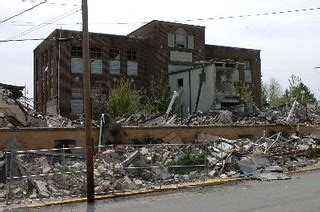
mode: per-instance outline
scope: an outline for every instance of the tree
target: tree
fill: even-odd
[[[109,88],[109,95],[103,94],[102,93],[97,95],[93,102],[94,110],[95,114],[96,112],[100,113],[108,113],[111,117],[115,117],[132,114],[138,111],[141,107],[140,101],[142,97],[139,90],[137,90],[131,82],[127,79],[121,79],[116,85]]]
[[[298,101],[303,102],[314,104],[318,103],[317,102],[317,100],[314,95],[309,88],[309,87],[304,84],[299,76],[294,75],[291,75],[290,79],[289,77],[289,89],[288,87],[285,91],[284,97],[289,101],[295,99]]]
[[[146,96],[147,96],[147,101],[145,101],[145,107],[147,111],[152,112],[158,112],[162,113],[166,112],[166,111],[171,99],[171,92],[166,80],[162,78],[163,79],[153,80],[150,82]]]
[[[253,98],[252,88],[248,85],[246,85],[246,84],[242,82],[240,83],[236,86],[236,91],[240,98],[243,100],[247,103],[248,103],[252,104],[254,99]]]
[[[273,77],[272,76],[267,84],[266,82],[265,88],[265,92],[267,101],[270,105],[271,106],[278,106],[286,103],[286,99],[284,98],[283,97],[283,91],[281,86],[277,79]]]

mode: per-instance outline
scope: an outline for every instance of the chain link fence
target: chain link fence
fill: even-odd
[[[217,148],[209,144],[150,144],[148,145],[115,145],[99,146],[95,148],[94,168],[95,188],[96,195],[124,193],[122,192],[150,189],[161,189],[174,187],[193,182],[202,182],[214,177],[217,172],[224,168],[224,164],[215,159],[220,155],[211,155],[216,153],[213,148]],[[11,150],[6,151],[6,199],[7,203],[17,202],[20,203],[43,202],[50,200],[59,200],[75,197],[82,197],[86,196],[86,174],[85,149],[78,147],[76,148],[68,148],[35,150],[17,151]],[[220,156],[227,159],[228,155]],[[222,149],[226,149],[225,145]]]

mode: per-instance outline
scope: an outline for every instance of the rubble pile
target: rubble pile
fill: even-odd
[[[157,188],[196,181],[204,181],[214,178],[239,177],[248,177],[261,180],[270,180],[289,179],[285,172],[312,164],[316,164],[318,160],[310,158],[310,149],[317,149],[317,138],[313,136],[298,137],[294,135],[286,139],[280,132],[270,137],[262,137],[256,140],[244,139],[231,140],[200,132],[193,144],[183,144],[179,145],[167,144],[133,145],[120,145],[103,147],[100,152],[96,153],[94,165],[95,185],[95,192],[100,194],[121,191],[134,190],[144,188]],[[15,180],[11,183],[10,198],[24,197],[33,198],[54,198],[64,196],[80,196],[86,193],[85,160],[81,155],[65,154],[58,152],[28,152],[24,154],[19,154],[14,157],[20,172],[20,176],[28,176],[19,180]],[[314,158],[320,157],[320,153],[312,156]]]
[[[294,108],[292,113],[289,115],[292,105],[288,104],[273,108],[268,108],[261,110],[255,107],[250,113],[246,113],[235,110],[222,110],[210,109],[207,111],[198,111],[192,114],[188,118],[181,119],[174,115],[169,117],[159,114],[146,115],[144,114],[134,114],[127,118],[121,117],[116,121],[124,126],[173,126],[186,125],[190,126],[209,125],[231,125],[235,126],[240,125],[256,125],[279,124],[295,124],[308,122],[317,125],[320,123],[320,111],[316,106],[310,105],[306,106],[302,104],[297,103]]]

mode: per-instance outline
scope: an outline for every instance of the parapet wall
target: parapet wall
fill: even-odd
[[[292,133],[298,130],[302,133],[311,132],[315,130],[313,127],[304,125],[299,127],[295,126],[294,127],[278,125],[265,125],[261,126],[187,126],[165,127],[124,127],[124,143],[131,143],[133,139],[143,140],[146,137],[155,138],[159,138],[161,139],[173,133],[185,143],[193,141],[199,133],[205,133],[230,139],[237,139],[243,137],[259,138],[265,134],[267,135],[272,134],[275,132],[283,132]],[[14,138],[20,141],[22,145],[29,149],[34,149],[53,148],[56,144],[58,140],[76,140],[76,146],[85,147],[85,132],[84,128],[18,128],[16,129],[0,129],[0,149],[2,149],[8,141]],[[98,144],[99,132],[99,128],[93,128],[92,134],[95,144]]]

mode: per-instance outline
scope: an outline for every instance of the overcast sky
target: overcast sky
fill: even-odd
[[[169,0],[154,1],[144,0],[128,1],[130,0],[116,1],[89,0],[89,31],[104,33],[125,35],[144,24],[140,23],[155,20],[173,21],[178,20],[183,23],[206,26],[205,40],[207,44],[223,45],[257,49],[261,49],[261,56],[263,81],[268,81],[273,75],[285,89],[288,85],[288,78],[293,74],[300,76],[304,83],[308,85],[320,100],[320,69],[314,70],[315,66],[320,66],[320,10],[264,16],[255,16],[243,18],[217,20],[191,21],[187,22],[182,20],[205,18],[254,14],[259,13],[283,11],[306,8],[320,8],[320,0],[270,0],[266,1],[258,0],[199,0],[195,1]],[[54,24],[46,25],[38,29],[37,25],[44,23],[70,11],[75,11],[81,4],[81,0],[47,0],[47,3],[41,5],[36,8],[0,25],[0,40],[11,38],[21,39],[26,38],[45,38],[56,28],[81,30],[81,15],[80,11],[58,21]],[[25,42],[16,42],[0,43],[0,82],[9,84],[26,85],[29,92],[28,98],[33,96],[33,50],[41,41],[27,41]],[[0,0],[0,20],[4,20],[43,1],[44,0]],[[113,24],[126,22],[131,24]],[[15,36],[23,32],[26,35]]]

